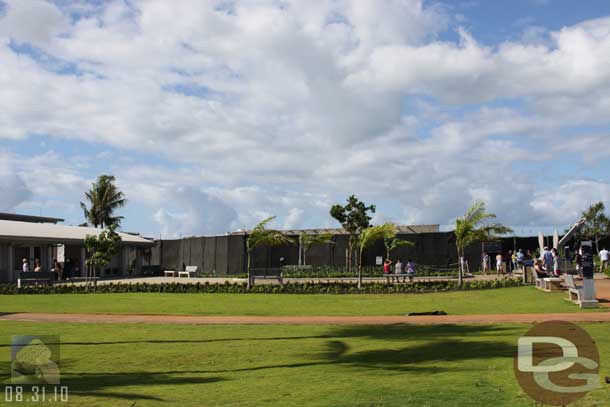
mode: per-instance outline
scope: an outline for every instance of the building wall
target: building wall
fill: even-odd
[[[159,265],[164,269],[181,270],[184,266],[191,265],[198,266],[200,272],[207,274],[240,274],[246,272],[246,261],[245,237],[241,235],[190,238],[178,240],[167,240],[157,241],[155,246],[150,249],[150,255],[143,257],[144,265]],[[411,259],[422,265],[455,266],[458,262],[454,234],[450,232],[438,232],[436,233],[404,234],[397,237],[415,242],[414,247],[400,247],[391,254],[391,258],[405,261]],[[346,264],[346,251],[348,244],[348,235],[336,235],[333,239],[335,244],[315,245],[308,250],[306,261],[309,265],[327,265],[342,266]],[[284,265],[298,265],[299,248],[298,244],[275,247],[258,247],[252,252],[251,260],[253,268],[274,268],[280,266],[280,258],[284,258]],[[520,249],[535,251],[538,247],[538,237],[527,237],[525,238],[501,238],[503,252]],[[476,270],[481,266],[482,243],[474,243],[466,249],[465,255],[471,270]],[[378,241],[365,251],[363,257],[363,265],[375,265],[376,256],[386,257],[386,250],[382,241]]]

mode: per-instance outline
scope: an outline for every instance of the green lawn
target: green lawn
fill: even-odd
[[[517,337],[528,329],[529,325],[425,326],[200,326],[124,324],[106,325],[0,322],[0,375],[7,379],[10,336],[16,334],[61,334],[61,361],[62,383],[70,388],[69,406],[239,406],[428,406],[535,406],[519,388],[514,377],[512,363]],[[610,331],[607,324],[582,324],[597,342],[602,359],[601,375],[610,375]],[[610,396],[610,385],[604,384],[575,406],[606,406]]]
[[[564,300],[566,293],[544,293],[531,287],[421,294],[347,295],[244,294],[168,294],[146,293],[104,294],[11,295],[0,295],[0,309],[4,312],[97,313],[228,315],[399,315],[411,312],[442,310],[450,314],[528,313],[563,312],[582,312],[578,307]]]

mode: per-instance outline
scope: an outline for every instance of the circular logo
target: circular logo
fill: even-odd
[[[589,334],[577,325],[567,322],[556,322],[552,321],[536,325],[518,340],[518,349],[514,359],[514,368],[517,380],[524,391],[533,399],[542,404],[556,406],[565,406],[583,397],[590,391],[599,387],[599,354],[596,344]]]

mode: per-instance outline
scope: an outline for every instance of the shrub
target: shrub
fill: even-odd
[[[381,294],[438,292],[460,290],[475,290],[514,287],[523,285],[521,279],[508,278],[499,280],[478,280],[465,282],[462,287],[458,286],[457,281],[419,281],[407,284],[399,284],[379,282],[365,283],[360,290],[355,284],[339,282],[323,283],[289,283],[281,285],[256,285],[248,289],[245,283],[230,284],[232,283],[220,284],[198,283],[194,284],[180,283],[150,284],[146,283],[127,284],[123,283],[100,284],[95,289],[82,285],[31,286],[18,288],[13,284],[0,284],[0,294],[66,294],[111,293],[253,293],[267,294],[271,293],[294,294]]]
[[[285,278],[357,278],[357,271],[348,272],[345,266],[315,266],[310,269],[286,266],[282,270],[282,276]],[[457,268],[453,269],[449,268],[445,269],[436,268],[432,268],[425,266],[418,266],[416,275],[420,277],[422,276],[429,277],[436,276],[440,277],[453,276],[457,276],[458,272]],[[382,266],[364,266],[362,272],[364,277],[384,277]]]

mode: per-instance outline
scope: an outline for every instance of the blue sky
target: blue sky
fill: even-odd
[[[122,229],[169,237],[223,233],[253,225],[266,216],[277,215],[276,227],[334,227],[328,208],[353,193],[378,207],[375,222],[451,224],[474,200],[484,200],[492,211],[522,234],[567,227],[589,203],[610,198],[609,170],[610,100],[610,5],[607,1],[531,0],[510,1],[327,0],[313,3],[293,1],[168,1],[0,0],[0,210],[63,217],[70,225],[83,222],[79,201],[97,175],[112,172],[129,200]]]

